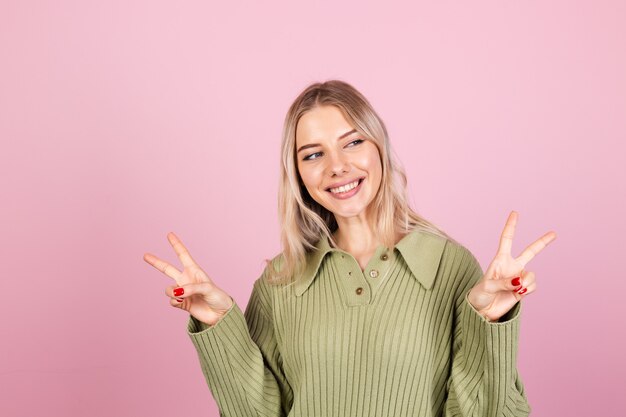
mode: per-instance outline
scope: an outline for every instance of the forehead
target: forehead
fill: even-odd
[[[334,140],[342,134],[354,128],[346,119],[340,109],[334,106],[320,106],[309,111],[302,115],[298,122],[296,130],[296,144],[304,144],[310,142],[315,142],[325,140]]]

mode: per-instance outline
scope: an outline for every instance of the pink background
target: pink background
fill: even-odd
[[[537,274],[538,289],[525,300],[518,365],[535,416],[615,415],[625,408],[624,284],[626,73],[626,2],[598,1],[347,2],[77,1],[1,1],[0,6],[0,163],[3,301],[0,305],[0,416],[218,416],[218,411],[203,378],[196,354],[185,332],[187,313],[171,308],[163,291],[172,281],[142,261],[144,251],[177,262],[165,236],[169,230],[177,233],[207,272],[244,307],[265,259],[280,251],[276,204],[280,135],[283,119],[291,100],[310,82],[340,77],[365,93],[387,124],[393,145],[407,171],[414,208],[465,244],[486,268],[495,252],[502,227],[511,209],[520,213],[514,249],[516,255],[545,232],[555,230],[559,237],[527,266]]]

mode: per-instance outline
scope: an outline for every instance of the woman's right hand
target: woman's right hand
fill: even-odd
[[[174,280],[178,284],[167,287],[165,292],[170,298],[170,305],[187,311],[198,320],[211,326],[217,323],[233,305],[234,301],[229,295],[215,285],[209,277],[193,259],[187,249],[176,235],[170,232],[167,236],[169,242],[174,249],[184,268],[182,272],[168,263],[149,253],[144,254],[143,259],[148,263]]]

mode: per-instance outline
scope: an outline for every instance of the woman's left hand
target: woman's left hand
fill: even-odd
[[[483,277],[469,292],[468,299],[472,306],[489,321],[496,321],[510,310],[519,300],[533,292],[536,287],[534,272],[524,270],[525,265],[550,243],[556,238],[556,233],[552,231],[547,233],[526,248],[517,259],[511,256],[512,243],[518,216],[517,212],[511,211],[501,236],[500,243],[497,254],[487,269]]]

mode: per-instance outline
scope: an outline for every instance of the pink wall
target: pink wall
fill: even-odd
[[[626,407],[623,392],[626,381],[623,298],[626,288],[623,263],[625,225],[626,5],[623,1],[551,1],[415,2],[302,2],[126,1],[4,1],[0,3],[0,163],[3,301],[0,305],[0,416],[218,416],[218,411],[203,378],[195,351],[185,332],[187,313],[171,308],[163,291],[170,281],[142,261],[144,251],[177,261],[165,238],[168,231],[176,231],[208,273],[244,307],[265,259],[279,252],[276,201],[280,132],[286,109],[301,89],[313,81],[339,77],[355,85],[369,98],[388,125],[394,147],[407,169],[411,195],[418,211],[464,243],[486,268],[496,250],[500,231],[511,209],[520,213],[514,252],[518,252],[544,232],[555,229],[559,238],[528,265],[537,274],[538,290],[527,298],[522,321],[519,367],[535,417],[615,415]]]

